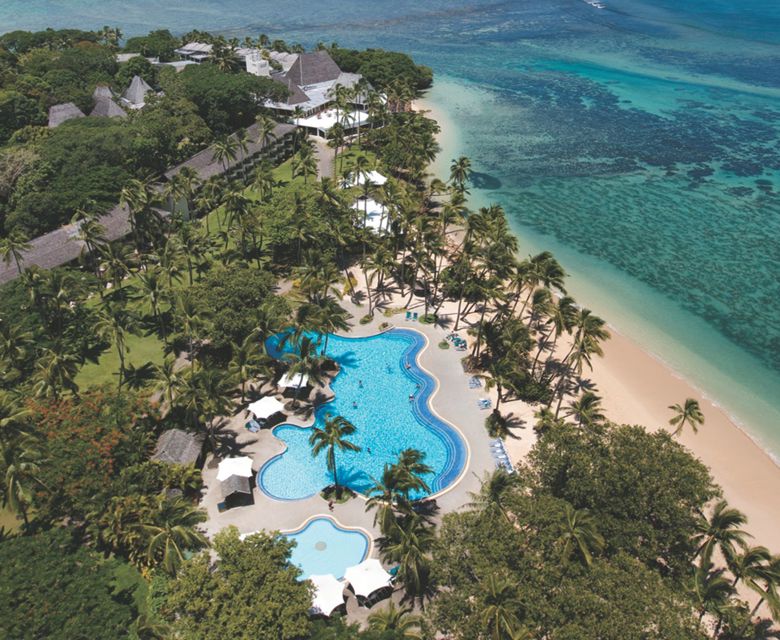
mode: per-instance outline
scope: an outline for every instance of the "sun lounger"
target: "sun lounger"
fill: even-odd
[[[411,319],[412,315],[413,314],[409,311],[407,311],[406,314],[406,320],[409,321]]]
[[[261,425],[254,420],[250,420],[245,424],[245,428],[249,431],[253,433],[258,433],[261,429]]]
[[[480,409],[487,409],[491,408],[493,402],[489,399],[481,399],[479,400],[478,401],[478,405]]]
[[[474,389],[483,387],[482,386],[482,384],[479,378],[475,377],[471,377],[469,380],[469,388]]]
[[[417,321],[418,319],[418,314],[419,313],[415,312],[413,314],[413,321]]]

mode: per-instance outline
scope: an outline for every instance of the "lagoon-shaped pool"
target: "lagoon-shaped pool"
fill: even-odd
[[[381,477],[384,465],[396,462],[402,449],[413,448],[426,452],[425,462],[435,471],[426,478],[432,493],[438,493],[456,481],[466,465],[467,447],[457,430],[430,411],[429,400],[436,386],[433,378],[417,366],[417,356],[425,345],[425,338],[416,331],[396,329],[372,337],[360,338],[328,337],[328,355],[339,363],[341,370],[331,384],[336,399],[319,407],[315,414],[315,424],[322,427],[326,414],[341,415],[355,425],[356,431],[349,439],[362,449],[358,452],[336,451],[339,482],[363,494]],[[258,473],[258,486],[271,497],[286,500],[303,499],[314,495],[333,481],[327,469],[325,452],[313,459],[308,441],[312,429],[282,423],[272,431],[286,446],[286,450],[266,463]],[[279,356],[278,341],[272,339],[269,349],[272,355]]]
[[[342,579],[347,568],[358,564],[366,558],[369,546],[369,537],[360,531],[339,527],[330,517],[318,517],[311,520],[300,529],[282,534],[297,543],[291,554],[290,562],[302,570],[301,581],[313,575],[333,574],[337,579]]]

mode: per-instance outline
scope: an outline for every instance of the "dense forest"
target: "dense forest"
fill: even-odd
[[[243,73],[229,54],[237,44],[199,31],[178,38],[163,30],[126,41],[125,50],[170,60],[182,40],[216,42],[214,60],[177,73],[137,58],[118,64],[120,32],[109,28],[100,33],[75,31],[17,32],[0,37],[0,202],[4,235],[1,257],[21,274],[0,289],[0,490],[5,525],[0,531],[0,636],[15,639],[348,639],[456,638],[466,640],[755,640],[780,636],[769,616],[780,619],[780,556],[750,543],[745,516],[725,503],[707,468],[667,432],[609,422],[596,392],[582,383],[609,336],[605,322],[566,294],[566,272],[548,251],[522,259],[502,207],[469,208],[469,159],[453,159],[450,176],[430,176],[438,125],[406,104],[431,82],[431,72],[400,53],[328,48],[341,66],[364,73],[374,87],[370,127],[348,140],[338,126],[330,134],[334,175],[319,175],[312,142],[296,133],[292,158],[201,181],[187,174],[158,190],[150,179],[213,141],[224,159],[241,155],[240,138],[224,135],[256,122],[265,134],[276,125],[255,101],[278,91],[271,81]],[[384,565],[397,567],[395,597],[372,608],[364,624],[308,616],[313,588],[290,561],[291,543],[283,536],[265,531],[241,539],[235,527],[205,536],[201,468],[152,460],[158,436],[173,427],[202,437],[205,454],[220,455],[231,442],[222,422],[244,406],[250,380],[272,381],[291,370],[325,381],[338,368],[307,336],[348,331],[353,322],[370,323],[402,312],[413,302],[425,311],[419,321],[435,324],[444,305],[454,306],[453,328],[469,335],[462,366],[499,395],[483,426],[493,438],[515,438],[517,427],[500,403],[520,399],[535,406],[537,442],[523,464],[487,474],[465,508],[448,514],[413,496],[425,490],[425,452],[405,449],[370,490],[366,504],[380,533],[375,544]],[[50,131],[44,126],[49,105],[71,101],[87,110],[95,87],[103,83],[120,92],[134,75],[140,75],[160,93],[127,119],[79,118]],[[24,265],[24,239],[75,217],[86,249],[78,261],[52,271]],[[134,233],[113,243],[105,241],[100,214],[121,199],[129,208]],[[354,200],[368,194],[387,205],[386,233],[370,232]],[[265,340],[286,330],[298,346],[291,365],[269,357]],[[671,423],[679,429],[698,427],[702,419],[694,402],[677,407]],[[376,169],[389,177],[386,185],[341,187],[355,173]],[[168,196],[187,203],[190,215],[158,215]],[[331,448],[348,441],[349,428],[335,421]],[[299,50],[261,35],[254,43],[279,50]],[[395,310],[382,304],[395,293],[406,302]],[[365,314],[353,319],[343,306],[347,300]]]

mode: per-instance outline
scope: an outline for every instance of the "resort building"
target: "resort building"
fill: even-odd
[[[329,131],[338,121],[348,134],[368,124],[368,114],[363,110],[365,105],[365,96],[361,94],[352,96],[346,111],[334,108],[338,86],[353,90],[363,78],[360,74],[342,72],[327,51],[320,50],[312,52],[300,54],[290,68],[284,73],[271,75],[273,79],[284,84],[288,91],[288,97],[281,101],[267,101],[265,106],[288,118],[295,118],[295,123],[312,135],[326,137]]]
[[[114,94],[108,86],[102,85],[98,85],[93,94],[93,98],[95,106],[89,115],[92,117],[96,116],[101,117],[119,117],[123,118],[127,117],[127,113],[114,101]]]
[[[168,464],[185,465],[198,465],[201,460],[205,438],[205,433],[195,433],[177,429],[170,429],[160,434],[152,460]]]
[[[133,78],[129,87],[124,93],[122,97],[122,102],[130,108],[136,110],[141,109],[145,106],[145,102],[147,94],[153,91],[152,87],[142,78],[136,75]]]
[[[87,117],[73,102],[63,104],[53,105],[49,110],[48,128],[56,128],[64,122],[73,119]]]

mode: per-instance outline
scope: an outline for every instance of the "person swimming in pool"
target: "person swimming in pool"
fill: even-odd
[[[363,383],[362,379],[358,381],[359,388],[363,388]]]

